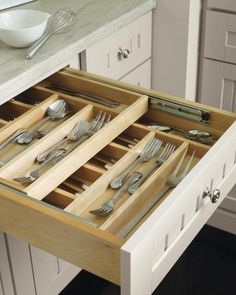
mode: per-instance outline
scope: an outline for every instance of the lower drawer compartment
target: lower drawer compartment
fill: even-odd
[[[190,103],[158,93],[77,71],[66,69],[52,76],[8,103],[15,105],[16,109],[25,108],[25,112],[9,123],[3,119],[4,128],[0,129],[2,144],[13,134],[22,129],[36,133],[29,144],[19,144],[16,140],[0,151],[3,162],[0,172],[0,229],[15,236],[121,286],[122,294],[144,295],[152,292],[204,224],[217,208],[234,184],[236,153],[235,147],[236,134],[235,115],[199,104]],[[62,99],[67,104],[66,117],[50,120],[42,127],[38,127],[48,116],[48,107]],[[194,113],[199,109],[210,115],[205,123],[173,112],[174,103]],[[148,102],[153,98],[166,100],[173,108],[163,110],[163,102],[157,110],[149,109]],[[118,102],[115,108],[96,102],[88,101],[86,96],[104,98]],[[75,126],[79,127],[82,121],[86,126],[84,133],[75,140],[71,133]],[[199,130],[210,133],[203,138],[190,138],[188,130]],[[63,153],[56,157],[54,153],[62,150]],[[94,132],[87,133],[95,126]],[[142,269],[142,279],[140,279],[140,269]]]

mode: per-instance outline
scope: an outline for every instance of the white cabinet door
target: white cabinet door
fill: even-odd
[[[207,4],[208,8],[222,9],[223,10],[229,11],[236,12],[236,4],[235,0],[208,0]]]
[[[37,248],[31,246],[32,260],[33,270],[35,281],[36,291],[37,289],[37,295],[46,295],[44,294],[52,295],[56,295],[61,292],[70,281],[77,275],[80,270],[81,269],[60,259]]]
[[[207,11],[206,16],[205,37],[204,52],[204,56],[210,58],[214,59],[228,62],[232,63],[236,63],[236,15],[227,13],[212,11]]]
[[[119,81],[121,81],[136,85],[142,87],[147,88],[151,88],[151,61],[150,59],[135,69],[125,76]]]
[[[30,248],[28,244],[11,236],[7,235],[7,244],[9,251],[9,258],[11,266],[11,269],[17,295],[37,295],[36,293],[32,268]]]
[[[15,295],[13,281],[10,264],[8,257],[8,251],[6,243],[6,234],[2,233],[0,233],[0,295]]]
[[[227,110],[231,111],[236,112],[236,65],[229,64],[206,59],[204,58],[202,75],[201,82],[200,96],[199,97],[201,102],[210,105]]]

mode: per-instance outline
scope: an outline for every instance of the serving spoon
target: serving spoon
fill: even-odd
[[[156,123],[148,123],[148,127],[151,129],[156,129],[165,132],[175,132],[180,134],[184,136],[185,138],[207,144],[212,143],[214,140],[214,138],[212,134],[208,132],[201,130],[197,129],[189,130],[186,131],[181,129],[163,125],[160,125]]]
[[[42,127],[45,123],[51,120],[55,120],[62,119],[67,113],[66,111],[67,107],[67,103],[63,99],[59,99],[51,104],[48,108],[47,111],[47,116],[38,123],[35,127],[30,130],[28,130],[20,136],[17,139],[17,143],[22,144],[26,144],[31,143],[38,129]]]

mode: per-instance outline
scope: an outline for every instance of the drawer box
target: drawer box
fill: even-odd
[[[21,98],[38,97],[41,102],[36,106],[30,107],[21,115],[0,130],[6,139],[16,128],[31,126],[42,117],[51,101],[60,98],[65,99],[74,113],[44,137],[38,140],[3,166],[0,171],[0,229],[68,261],[121,286],[121,294],[142,295],[151,294],[191,241],[224,199],[235,183],[236,169],[235,143],[236,139],[236,115],[196,103],[192,103],[157,92],[70,69],[66,69],[53,75],[21,95]],[[108,184],[135,160],[147,142],[154,137],[161,140],[175,145],[175,151],[161,167],[154,172],[134,194],[130,196],[126,193],[119,199],[112,214],[105,217],[99,217],[89,213],[115,193]],[[111,114],[112,120],[60,162],[51,167],[33,183],[26,185],[18,184],[13,178],[32,169],[35,164],[34,160],[37,155],[59,140],[81,119],[91,120],[101,110]],[[187,151],[186,162],[195,150],[192,168],[188,175],[180,182],[176,188],[166,193],[130,231],[124,234],[124,230],[129,223],[164,185],[166,179],[174,169],[185,151]],[[152,130],[145,124],[151,120],[163,125],[170,124],[179,129],[201,129],[212,133],[216,141],[213,146],[191,141],[176,134],[169,134],[159,130]],[[75,91],[84,91],[119,101],[120,105],[116,108],[111,108],[87,101],[81,98],[63,94],[48,87],[52,82]],[[212,191],[219,188],[221,194],[217,203],[211,203],[209,198],[202,198],[203,192],[208,188]],[[171,109],[154,110],[149,108],[148,101],[162,99],[161,107],[167,106],[162,102],[171,103]],[[199,114],[201,110],[210,117],[204,116],[204,122],[189,119],[190,113]],[[153,163],[149,161],[136,167],[142,173]],[[172,114],[174,103],[186,114]],[[17,98],[8,103],[28,107]],[[101,165],[100,158],[106,161],[107,166]]]
[[[118,31],[87,49],[82,54],[82,69],[87,71],[93,73],[113,78],[114,79],[119,79],[128,73],[146,60],[151,57],[151,45],[152,23],[152,12],[149,12]],[[119,55],[119,49],[122,53],[128,50],[129,52],[128,56]]]
[[[207,11],[206,14],[205,40],[204,49],[204,56],[208,58],[215,59],[232,63],[236,63],[236,15],[234,14],[225,13],[214,11]]]

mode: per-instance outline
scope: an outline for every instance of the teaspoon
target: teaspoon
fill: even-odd
[[[38,129],[42,127],[44,124],[50,120],[55,120],[60,119],[64,117],[66,113],[66,110],[67,106],[66,101],[65,101],[61,99],[54,102],[48,107],[47,112],[47,117],[46,117],[39,122],[35,127],[30,130],[29,130],[17,139],[17,143],[22,144],[26,144],[32,142],[33,139]]]

